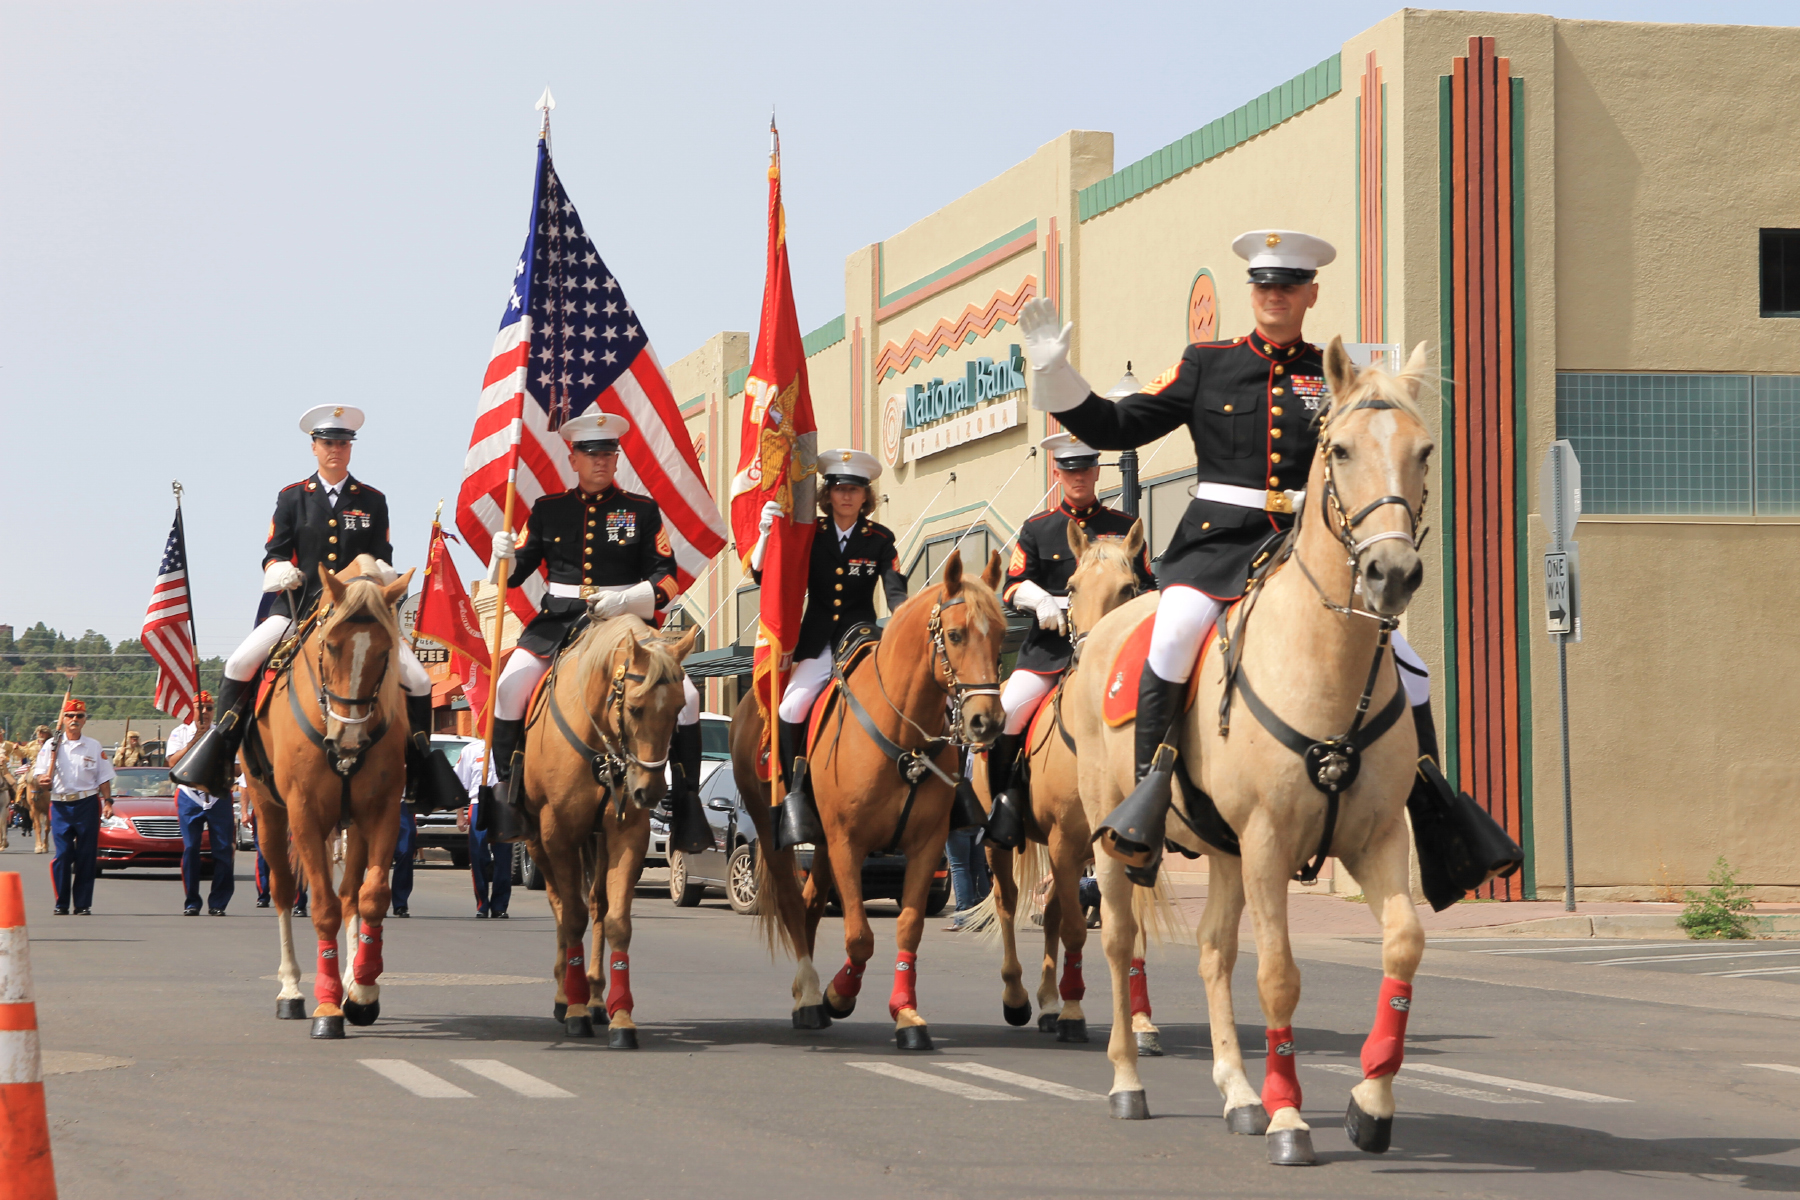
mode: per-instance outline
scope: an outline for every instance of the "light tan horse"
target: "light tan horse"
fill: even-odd
[[[401,636],[394,606],[405,595],[413,571],[383,586],[373,557],[362,555],[341,575],[319,568],[325,588],[320,616],[301,641],[244,740],[246,784],[266,854],[281,942],[277,1018],[298,1019],[304,1016],[291,924],[297,885],[293,860],[279,851],[292,837],[292,855],[305,873],[312,901],[310,917],[319,943],[312,1038],[343,1038],[345,1021],[368,1026],[378,1017],[383,927],[391,896],[389,875],[399,834],[408,726],[397,663]],[[347,997],[340,972],[338,935],[347,918],[356,955]],[[335,888],[327,840],[346,823],[348,834],[343,873]]]
[[[34,843],[34,854],[47,854],[50,849],[50,834],[49,827],[51,792],[48,787],[37,787],[32,781],[31,769],[44,742],[49,735],[41,726],[39,736],[28,744],[7,743],[17,755],[22,768],[16,774],[16,783],[9,791],[8,808],[16,807],[30,819]],[[6,846],[5,834],[0,834],[0,846]]]
[[[1426,373],[1422,344],[1397,378],[1375,368],[1357,374],[1335,338],[1323,360],[1334,401],[1325,420],[1289,560],[1265,578],[1245,633],[1228,612],[1240,667],[1228,735],[1220,729],[1224,674],[1217,642],[1202,657],[1197,701],[1179,725],[1180,775],[1212,799],[1242,854],[1202,840],[1182,818],[1168,821],[1167,838],[1210,857],[1209,887],[1198,940],[1213,1041],[1213,1078],[1224,1097],[1228,1130],[1266,1134],[1272,1163],[1314,1162],[1308,1125],[1300,1118],[1292,1026],[1301,983],[1287,932],[1288,882],[1311,855],[1332,853],[1351,871],[1381,926],[1384,976],[1376,1024],[1362,1052],[1366,1079],[1355,1087],[1347,1123],[1354,1143],[1371,1151],[1385,1150],[1393,1113],[1392,1078],[1400,1063],[1412,980],[1424,945],[1408,886],[1409,829],[1403,814],[1419,750],[1405,703],[1382,625],[1403,613],[1424,574],[1415,541],[1433,443],[1415,403]],[[1124,864],[1104,854],[1098,861],[1104,919],[1103,941],[1114,983],[1112,1115],[1138,1119],[1149,1115],[1129,1024],[1127,970],[1136,933]],[[1133,727],[1108,728],[1101,718],[1104,670],[1082,676],[1064,704],[1081,750],[1081,789],[1090,819],[1098,824],[1134,786]],[[1368,728],[1386,730],[1360,751],[1360,771],[1341,794],[1334,829],[1327,835],[1327,801],[1301,758],[1248,710],[1245,679],[1273,715],[1309,740],[1335,738],[1358,726],[1357,703],[1367,697]],[[1258,991],[1270,1043],[1261,1100],[1244,1073],[1230,991],[1240,915],[1247,903],[1256,933]],[[1106,662],[1158,599],[1146,596],[1102,619],[1084,653]]]
[[[682,663],[695,642],[697,626],[678,639],[663,638],[636,616],[624,615],[591,626],[560,657],[533,702],[522,780],[528,851],[544,877],[557,932],[554,1012],[569,1036],[593,1037],[592,1007],[603,997],[610,1024],[609,1047],[638,1048],[628,965],[632,933],[631,904],[650,838],[650,812],[666,793],[665,765],[684,696]],[[583,962],[584,937],[591,916],[595,930],[591,961]],[[604,954],[611,981],[599,975]]]
[[[923,933],[926,899],[949,832],[955,780],[961,778],[958,745],[986,745],[1002,728],[997,672],[1007,625],[995,590],[1002,576],[999,555],[993,553],[981,578],[966,576],[958,550],[944,563],[942,583],[927,587],[893,612],[876,649],[856,660],[811,753],[809,771],[825,839],[817,846],[804,890],[797,883],[793,850],[776,850],[768,785],[758,779],[757,762],[769,740],[755,695],[745,696],[734,714],[731,735],[734,776],[758,832],[758,885],[776,903],[763,905],[757,919],[772,940],[777,929],[797,962],[792,1020],[796,1029],[819,1029],[852,1013],[875,942],[861,892],[861,867],[867,855],[895,846],[907,857],[900,916],[896,924],[897,964],[889,1008],[900,1050],[929,1050],[933,1046],[917,999],[917,953]],[[822,995],[813,959],[818,924],[834,891],[842,904],[847,961]],[[902,763],[913,772],[913,784],[902,776]]]

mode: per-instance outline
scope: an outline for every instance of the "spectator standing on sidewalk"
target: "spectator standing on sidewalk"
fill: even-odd
[[[200,890],[201,847],[203,835],[209,836],[213,875],[207,901],[208,913],[223,917],[234,891],[235,834],[232,803],[229,796],[216,796],[198,786],[177,785],[178,818],[183,844],[181,870],[184,893],[183,916],[197,916],[201,907]],[[176,727],[166,740],[165,759],[170,768],[176,766],[194,743],[211,728],[215,704],[209,692],[202,690],[196,697],[194,720]]]
[[[416,820],[411,802],[403,802],[401,808],[401,821],[390,878],[392,915],[398,918],[410,918],[409,900],[414,886],[414,861],[416,849]]]
[[[500,842],[481,830],[479,791],[483,783],[482,767],[489,754],[484,742],[478,740],[465,743],[454,769],[470,800],[470,805],[463,810],[462,820],[468,831],[470,866],[478,918],[507,919],[510,899],[512,862],[515,852],[513,844]],[[486,783],[491,787],[498,778],[491,761],[486,761]]]
[[[36,786],[51,789],[51,830],[55,853],[51,866],[55,898],[54,915],[68,915],[73,904],[74,915],[90,915],[97,868],[98,835],[101,821],[114,815],[111,793],[114,772],[97,739],[83,735],[87,716],[84,702],[70,697],[62,707],[60,736],[52,736],[39,750],[32,769]]]

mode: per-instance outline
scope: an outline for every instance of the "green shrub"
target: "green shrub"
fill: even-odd
[[[1754,907],[1748,896],[1751,888],[1737,882],[1734,871],[1721,854],[1708,877],[1712,886],[1704,892],[1686,891],[1686,905],[1677,922],[1693,939],[1744,939],[1752,936],[1748,915]]]

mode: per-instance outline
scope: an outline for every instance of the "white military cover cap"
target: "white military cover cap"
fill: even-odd
[[[563,423],[559,430],[560,436],[574,448],[590,450],[616,449],[620,438],[631,429],[631,423],[626,417],[594,408]]]
[[[299,420],[299,429],[310,436],[339,441],[353,441],[356,433],[364,423],[365,415],[360,408],[342,405],[320,405],[307,410]]]
[[[865,451],[850,449],[833,449],[820,452],[817,458],[817,469],[829,486],[840,483],[866,485],[878,478],[882,471],[881,465],[874,455]]]
[[[1038,444],[1050,454],[1057,466],[1070,469],[1083,469],[1097,465],[1100,453],[1067,432],[1059,432],[1042,439]]]
[[[1318,269],[1334,261],[1337,252],[1331,244],[1315,236],[1290,230],[1255,230],[1240,235],[1232,244],[1233,251],[1248,261],[1250,283],[1300,283],[1312,281]]]

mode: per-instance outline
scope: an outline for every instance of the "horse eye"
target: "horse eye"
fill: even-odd
[[[1421,464],[1428,463],[1435,448],[1436,447],[1427,445],[1420,453],[1420,460]]]
[[[628,707],[629,715],[635,719],[641,719],[645,710],[643,705],[632,705]]]
[[[953,630],[948,633],[948,640],[953,644],[961,645],[964,640],[964,634],[959,630]]]
[[[1348,461],[1350,457],[1350,453],[1347,447],[1342,444],[1334,443],[1330,448],[1330,454],[1335,461],[1341,462]]]

